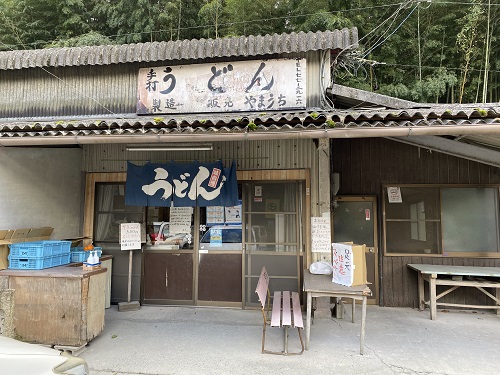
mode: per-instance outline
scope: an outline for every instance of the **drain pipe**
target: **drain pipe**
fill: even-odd
[[[490,124],[486,125],[475,125],[439,126],[370,128],[366,127],[350,128],[339,128],[291,131],[287,130],[277,131],[260,131],[240,133],[214,133],[192,134],[159,134],[150,135],[146,134],[126,135],[99,135],[65,136],[32,136],[0,137],[0,146],[42,146],[80,144],[109,144],[146,143],[150,144],[165,143],[188,142],[230,141],[259,140],[298,139],[333,138],[359,138],[382,137],[404,137],[424,135],[455,135],[500,134],[500,124],[496,125]]]

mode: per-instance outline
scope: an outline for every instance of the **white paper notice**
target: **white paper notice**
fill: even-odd
[[[332,244],[333,252],[333,259],[332,263],[333,269],[333,282],[339,284],[346,286],[352,286],[354,273],[353,266],[353,259],[352,246],[347,244],[334,243]]]
[[[134,250],[141,249],[141,223],[120,223],[120,242],[121,250]]]
[[[193,209],[192,207],[173,207],[170,209],[169,234],[187,233],[191,233],[191,220]]]
[[[330,221],[330,217],[311,217],[311,230],[312,248],[312,252],[325,252],[330,253],[331,239]]]

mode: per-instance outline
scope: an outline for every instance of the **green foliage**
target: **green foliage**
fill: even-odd
[[[338,12],[338,8],[331,1],[325,0],[291,0],[289,3],[289,12],[290,16],[289,25],[296,31],[312,32],[339,29],[346,27],[352,27],[353,23],[340,12]]]
[[[272,34],[276,33],[340,29],[354,26],[358,28],[360,46],[355,56],[343,56],[342,64],[334,66],[333,76],[336,83],[420,102],[474,102],[480,100],[484,90],[490,102],[500,101],[500,48],[496,48],[500,38],[500,7],[483,0],[451,3],[445,0],[434,0],[430,2],[388,2],[384,0],[139,0],[0,0],[0,50],[25,49],[128,43]],[[488,75],[483,74],[488,61],[490,71]]]
[[[108,45],[115,44],[111,39],[105,36],[94,31],[84,34],[71,38],[57,41],[50,43],[46,46],[51,47],[76,47],[85,46]]]
[[[198,14],[198,16],[201,22],[205,26],[202,30],[204,37],[209,38],[217,38],[222,35],[221,32],[221,23],[224,23],[226,17],[224,5],[224,0],[206,0],[206,2],[201,8]]]
[[[226,9],[228,16],[227,31],[228,35],[263,35],[268,34],[281,33],[286,30],[286,19],[287,1],[269,0],[226,0]]]
[[[336,127],[336,123],[335,121],[331,119],[327,119],[326,121],[326,125],[330,128],[334,128]]]

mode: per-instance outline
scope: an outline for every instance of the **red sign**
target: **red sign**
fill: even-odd
[[[214,168],[212,172],[212,174],[209,181],[208,186],[214,188],[217,186],[218,180],[220,176],[221,172],[221,170],[217,168]]]

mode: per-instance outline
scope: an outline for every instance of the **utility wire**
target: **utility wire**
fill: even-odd
[[[382,40],[380,42],[380,37],[377,41],[375,45],[374,45],[370,48],[363,54],[363,59],[367,56],[372,52],[378,47],[387,41],[387,39],[395,33],[406,21],[411,15],[418,7],[418,4],[413,7],[413,8],[410,12],[400,23],[393,31]]]
[[[339,13],[358,12],[364,10],[370,10],[376,8],[387,8],[397,6],[399,7],[413,3],[429,2],[428,6],[433,5],[451,4],[456,5],[471,5],[488,6],[488,4],[479,4],[472,2],[463,2],[441,1],[437,3],[425,0],[405,0],[407,1],[394,3],[364,7],[337,10],[328,12],[329,13]],[[279,17],[260,19],[255,19],[247,21],[242,21],[226,23],[222,23],[217,25],[213,24],[209,24],[192,26],[181,27],[177,29],[182,31],[205,28],[209,28],[217,26],[229,26],[249,23],[253,24],[256,22],[266,22],[275,20],[286,19],[311,16],[317,13],[303,13],[305,14],[290,15]],[[149,35],[163,33],[169,33],[171,29],[159,29],[150,31],[136,32],[123,34],[103,35],[103,36],[111,39],[115,39],[118,37],[122,37],[145,34]],[[33,45],[47,44],[59,41],[57,40],[41,41],[22,44],[16,44],[16,46],[21,46],[24,48],[28,45],[32,46]],[[369,34],[380,27],[380,23],[376,28],[359,40],[363,39]],[[492,3],[491,6],[500,6],[500,3]]]
[[[255,24],[255,22],[266,22],[278,20],[284,20],[294,18],[305,17],[313,15],[317,13],[305,13],[303,14],[289,15],[280,17],[276,17],[253,20],[221,23],[216,26],[220,27],[224,27],[243,24],[249,24],[247,23]],[[158,29],[149,31],[135,32],[122,34],[104,35],[103,36],[111,39],[115,39],[119,37],[125,37],[134,35],[168,33],[172,30],[168,29]],[[329,13],[334,13],[355,12],[377,8],[385,8],[399,6],[405,3],[397,2],[399,3],[394,3],[374,6],[354,8],[328,12]],[[182,31],[215,27],[215,24],[206,24],[204,25],[200,25],[181,27],[178,30]],[[39,41],[25,44],[21,43],[16,45],[24,48],[28,45],[33,45],[48,44],[59,41],[57,39],[55,40],[43,41]]]

